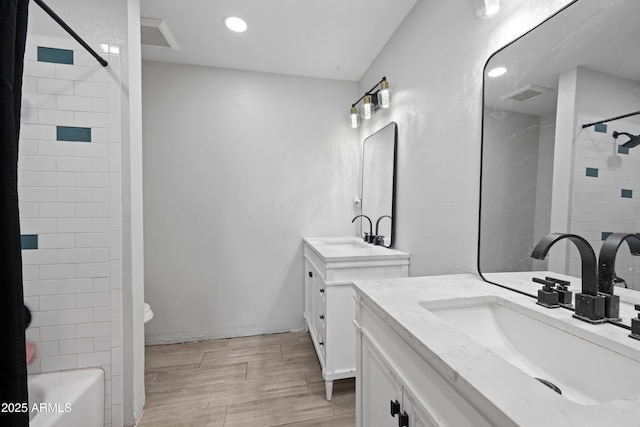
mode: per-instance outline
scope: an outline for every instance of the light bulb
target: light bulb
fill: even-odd
[[[485,19],[490,18],[498,13],[500,9],[500,0],[474,0],[478,17]]]
[[[247,29],[247,23],[241,18],[233,16],[229,16],[224,19],[225,26],[232,31],[237,32],[245,32]]]
[[[382,108],[388,108],[390,105],[390,91],[389,86],[387,80],[383,80],[381,83],[381,88],[377,95],[378,99],[378,105]]]
[[[497,67],[492,69],[487,73],[488,77],[492,77],[493,78],[498,77],[503,75],[507,72],[507,68],[505,67]]]
[[[372,119],[371,118],[373,111],[374,106],[373,105],[371,95],[365,95],[363,102],[362,111],[362,118],[366,120]]]
[[[360,119],[357,110],[355,106],[351,107],[350,115],[351,127],[354,128],[358,128],[360,124]]]

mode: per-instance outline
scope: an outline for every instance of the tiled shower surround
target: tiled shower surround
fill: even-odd
[[[25,55],[19,165],[19,186],[25,302],[34,315],[26,337],[36,343],[35,359],[28,367],[29,374],[98,366],[105,371],[105,426],[122,426],[122,352],[121,157],[121,99],[120,56],[112,54],[102,54],[110,65],[105,69],[80,46],[72,40],[45,38],[29,35]]]
[[[599,121],[604,118],[585,115],[578,115],[577,133],[574,144],[573,196],[571,222],[571,232],[584,237],[591,243],[597,255],[604,240],[613,232],[640,233],[640,187],[638,177],[640,177],[640,147],[626,149],[619,146],[630,139],[621,135],[614,147],[613,131],[628,132],[635,135],[640,134],[640,125],[619,120],[581,130],[581,124]],[[631,256],[627,243],[623,243],[618,252],[616,260],[616,274],[627,282],[628,287],[640,291],[640,256]],[[580,275],[580,263],[578,258],[572,256],[571,269],[574,275]]]

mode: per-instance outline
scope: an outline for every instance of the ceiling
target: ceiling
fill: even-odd
[[[358,81],[414,5],[416,0],[189,0],[141,0],[141,17],[163,20],[180,48],[179,52],[170,48],[143,45],[142,54],[144,60],[178,63],[341,80]],[[224,26],[223,19],[231,15],[242,17],[249,24],[246,33],[233,33]]]
[[[640,50],[638,46],[640,39],[640,3],[636,0],[619,0],[612,2],[579,1],[494,55],[487,66],[487,70],[499,65],[506,66],[509,70],[504,76],[493,79],[485,77],[485,104],[494,108],[541,116],[555,112],[556,108],[559,75],[578,66],[634,81],[640,82]],[[554,90],[549,94],[522,103],[499,99],[528,84],[533,84]]]

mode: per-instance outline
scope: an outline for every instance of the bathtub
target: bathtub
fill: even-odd
[[[34,375],[28,377],[29,404],[30,416],[30,427],[104,427],[104,373],[102,369],[84,369]]]

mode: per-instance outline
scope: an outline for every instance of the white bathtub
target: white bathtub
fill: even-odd
[[[30,427],[104,427],[104,372],[100,369],[84,369],[34,375],[28,377],[30,421]]]

